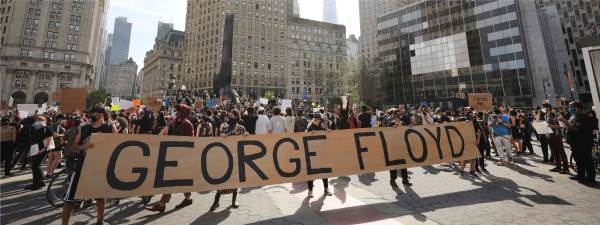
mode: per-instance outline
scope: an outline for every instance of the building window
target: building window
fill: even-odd
[[[71,87],[71,83],[59,83],[59,88],[63,89],[64,88],[70,88]]]
[[[21,52],[20,56],[25,57],[32,57],[32,55],[33,51],[26,49],[22,49]]]
[[[43,88],[45,89],[50,87],[51,83],[52,82],[44,81],[39,81],[37,87],[38,88]]]

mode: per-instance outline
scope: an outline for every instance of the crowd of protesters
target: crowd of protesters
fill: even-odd
[[[543,162],[554,165],[550,171],[571,175],[568,156],[563,141],[569,145],[576,164],[576,174],[570,178],[585,184],[595,184],[596,169],[592,159],[592,148],[595,140],[594,132],[598,130],[596,114],[586,111],[580,102],[572,102],[567,109],[557,108],[545,104],[531,111],[497,107],[488,112],[478,112],[468,107],[464,107],[453,110],[432,109],[426,105],[399,105],[384,112],[364,106],[359,109],[341,107],[326,111],[322,109],[312,109],[311,105],[302,103],[285,109],[280,107],[281,99],[271,98],[267,104],[260,104],[249,98],[223,100],[213,107],[207,107],[208,96],[201,97],[179,92],[172,106],[163,107],[155,113],[146,108],[108,112],[106,107],[96,107],[84,113],[59,114],[51,112],[26,118],[18,118],[18,112],[5,114],[2,118],[2,158],[5,176],[11,176],[16,165],[23,171],[29,164],[33,173],[32,183],[25,189],[36,190],[44,187],[46,180],[52,177],[56,168],[65,166],[71,169],[71,184],[65,197],[63,223],[67,224],[73,209],[79,201],[74,197],[82,162],[85,157],[85,150],[93,147],[89,140],[92,133],[112,133],[208,137],[284,133],[339,130],[361,128],[415,126],[464,121],[473,121],[478,147],[482,158],[458,162],[458,173],[460,177],[477,177],[483,173],[490,173],[486,168],[486,161],[493,162],[500,166],[510,166],[519,155],[533,154],[532,136],[540,143]],[[218,208],[220,197],[225,194],[232,194],[232,208],[238,208],[237,189],[217,190],[211,210]],[[164,212],[171,195],[166,193],[156,202],[146,205],[145,210]],[[537,134],[531,123],[545,121],[552,130],[550,134]],[[185,199],[175,208],[181,208],[192,204],[192,193],[184,193]],[[98,221],[103,219],[104,201],[99,199],[97,203]],[[402,184],[410,185],[407,169],[400,169]],[[391,170],[390,175],[390,185],[396,189],[397,170]],[[322,179],[325,195],[331,195],[327,179]],[[308,181],[308,197],[313,197],[313,181]],[[41,166],[46,158],[46,175]],[[469,163],[469,172],[464,171]],[[61,164],[63,157],[66,165]]]

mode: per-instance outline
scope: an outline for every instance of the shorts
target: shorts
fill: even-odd
[[[84,158],[80,159],[74,160],[77,161],[72,163],[72,169],[69,173],[69,184],[67,188],[63,202],[68,203],[78,203],[82,201],[83,200],[75,199],[75,195],[77,188],[83,163],[84,159]]]

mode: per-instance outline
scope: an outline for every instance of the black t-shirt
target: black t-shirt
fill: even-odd
[[[574,127],[578,130],[568,130],[568,138],[570,139],[570,143],[580,145],[591,145],[593,142],[593,132],[595,125],[593,118],[585,114],[577,114],[573,123]]]
[[[44,148],[44,145],[43,140],[49,137],[52,137],[53,135],[52,131],[49,127],[45,126],[40,128],[32,130],[32,144],[36,144],[37,143],[40,150]]]
[[[362,112],[358,117],[359,122],[360,120],[360,127],[363,128],[370,128],[371,126],[371,114],[367,112]]]
[[[257,118],[258,120],[258,116],[254,115],[255,116],[246,115],[244,116],[242,116],[242,124],[250,134],[255,134],[256,124]]]
[[[101,127],[95,128],[91,125],[93,124],[86,124],[81,127],[81,130],[79,144],[81,145],[89,142],[88,138],[94,133],[112,133],[112,127],[109,123],[105,123],[100,126]]]
[[[321,131],[326,129],[322,127],[322,126],[314,124],[315,123],[312,123],[308,126],[307,131],[307,132],[316,131]]]

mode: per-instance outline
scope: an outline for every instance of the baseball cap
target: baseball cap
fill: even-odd
[[[105,115],[109,115],[108,114],[105,108],[101,107],[93,107],[93,108],[86,112],[87,113],[101,113]]]

